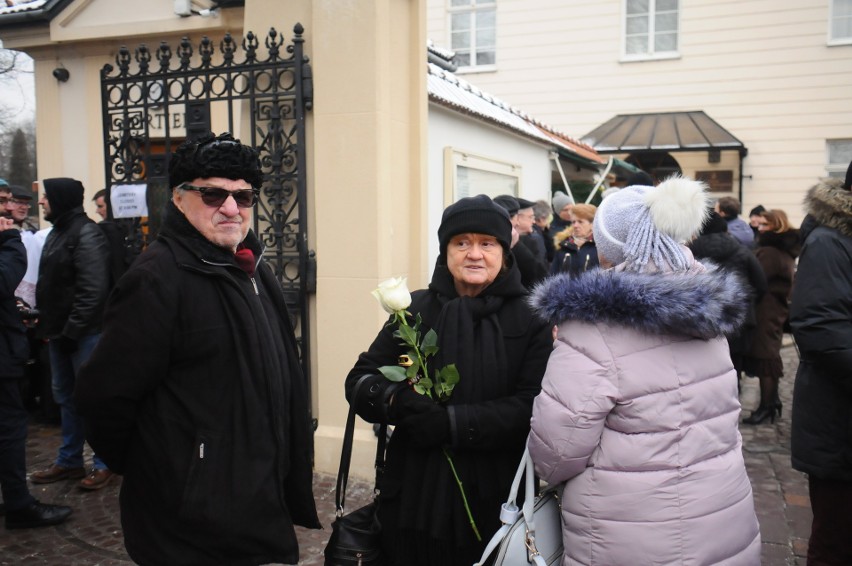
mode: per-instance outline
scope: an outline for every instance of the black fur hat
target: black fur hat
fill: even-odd
[[[845,180],[843,187],[847,190],[852,190],[852,161],[847,170]]]
[[[255,188],[260,188],[263,181],[263,177],[257,152],[249,146],[243,145],[228,132],[217,136],[210,132],[199,138],[186,141],[179,146],[172,156],[169,165],[169,183],[172,189],[185,182],[190,182],[198,178],[220,177],[235,180],[244,180]]]

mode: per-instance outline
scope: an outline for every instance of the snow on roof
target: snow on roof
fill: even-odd
[[[525,113],[474,86],[452,73],[442,69],[435,64],[429,63],[428,68],[427,86],[430,99],[459,111],[477,116],[547,144],[560,147],[594,162],[601,163],[605,161],[592,147],[576,140],[532,118]]]
[[[0,15],[24,12],[38,9],[45,5],[48,0],[0,0]],[[11,2],[11,6],[7,5]]]

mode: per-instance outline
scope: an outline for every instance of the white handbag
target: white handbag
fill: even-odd
[[[497,549],[497,556],[493,566],[549,566],[557,564],[561,561],[563,553],[561,518],[561,510],[556,486],[547,488],[537,497],[535,496],[533,463],[526,448],[511,487],[508,499],[501,507],[500,519],[503,525],[488,543],[481,558],[474,566],[482,566],[490,555]],[[520,481],[525,475],[525,499],[523,509],[518,508],[516,502]]]

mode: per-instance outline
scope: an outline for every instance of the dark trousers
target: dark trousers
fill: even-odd
[[[20,389],[20,379],[0,379],[0,487],[7,510],[16,510],[30,505],[34,500],[29,492],[26,479],[26,466],[25,455],[28,419],[28,414],[23,405]]]
[[[810,475],[809,480],[810,499],[814,517],[808,551],[807,566],[847,566],[852,564],[852,482],[848,482],[816,478]]]

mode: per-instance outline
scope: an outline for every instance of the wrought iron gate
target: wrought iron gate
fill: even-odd
[[[195,50],[189,39],[185,37],[174,50],[165,41],[153,52],[142,44],[132,52],[123,46],[116,56],[117,69],[108,63],[100,72],[105,156],[105,175],[109,200],[111,186],[147,184],[148,219],[117,219],[126,229],[128,240],[137,251],[156,236],[163,206],[170,195],[166,170],[172,150],[183,141],[210,130],[230,132],[259,151],[265,179],[254,215],[254,229],[265,248],[264,256],[282,283],[290,316],[297,333],[303,370],[309,387],[310,381],[308,295],[315,292],[315,261],[307,242],[305,126],[304,118],[312,103],[312,84],[309,60],[303,53],[303,26],[295,25],[293,41],[285,46],[283,36],[271,28],[264,41],[265,57],[260,51],[260,39],[249,31],[239,44],[228,33],[217,45],[205,35]]]

